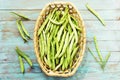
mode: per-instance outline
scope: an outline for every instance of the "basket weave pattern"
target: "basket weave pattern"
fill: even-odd
[[[36,22],[36,24],[34,30],[34,47],[37,59],[38,62],[41,68],[46,75],[51,76],[55,76],[66,77],[71,76],[75,73],[81,62],[84,54],[86,42],[86,34],[84,24],[82,19],[78,11],[74,6],[72,3],[68,2],[52,2],[54,3],[50,3],[45,6],[41,12]],[[63,72],[64,71],[53,71],[47,67],[47,65],[43,62],[41,60],[39,54],[40,56],[39,40],[38,42],[39,38],[37,34],[38,34],[38,31],[39,29],[46,17],[49,13],[49,12],[55,8],[58,8],[58,10],[64,10],[66,5],[70,6],[69,7],[69,13],[75,17],[78,21],[80,27],[82,28],[81,37],[79,41],[80,45],[79,43],[80,47],[80,52],[79,50],[78,54],[76,54],[77,59],[75,60],[73,66],[72,65],[72,70],[67,70]]]

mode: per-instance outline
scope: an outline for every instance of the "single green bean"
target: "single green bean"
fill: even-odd
[[[70,68],[72,65],[72,63],[73,59],[79,48],[79,46],[77,46],[73,51],[71,55],[70,64]]]
[[[95,10],[91,8],[87,3],[86,5],[87,9],[94,15],[95,15],[104,26],[106,25],[105,22]]]
[[[47,59],[44,55],[44,62],[48,65],[49,65],[47,61]]]
[[[66,36],[66,31],[64,31],[64,33],[62,37],[62,39],[60,43],[60,46],[58,50],[56,56],[55,54],[55,59],[58,58],[59,55],[61,51],[64,44],[64,40]]]
[[[25,34],[25,36],[26,34],[28,38],[31,39],[29,34],[27,30],[25,28],[22,21],[20,19],[20,22],[19,22],[22,28],[22,29]]]
[[[21,72],[24,73],[24,69],[25,71],[23,61],[21,56],[18,56],[19,59]]]
[[[100,63],[99,61],[95,56],[94,54],[90,49],[89,47],[88,50],[94,58],[96,61],[97,62],[101,65],[101,61]]]
[[[103,60],[103,65],[100,67],[104,70],[105,67],[107,62],[108,62],[109,58],[111,55],[110,51],[106,56],[104,62]]]
[[[63,72],[65,68],[65,61],[63,61],[62,68]]]
[[[43,40],[44,50],[44,54],[47,53],[47,37],[44,31],[43,31],[42,35],[43,33]]]
[[[73,22],[77,27],[78,25],[78,21],[75,19],[76,18],[70,15],[71,18]]]
[[[47,57],[48,65],[51,69],[52,64],[51,66],[50,54],[50,38],[48,34],[47,37]]]
[[[76,43],[78,43],[78,35],[73,23],[72,22],[70,18],[70,15],[68,15],[68,19],[71,26],[75,35]]]
[[[51,15],[51,13],[50,13],[45,20],[38,31],[38,37],[40,35],[45,26],[48,22],[49,18]]]
[[[95,47],[97,51],[100,61],[102,62],[103,60],[100,50],[99,51],[97,40],[95,35],[94,38]]]
[[[52,68],[54,71],[55,67],[55,56],[54,58],[55,54],[55,42],[52,43],[51,41],[51,45],[52,49],[51,54],[52,64]]]
[[[57,21],[50,18],[49,19],[52,23],[56,25],[60,25],[64,23],[66,19],[65,18],[61,21]]]
[[[42,61],[43,59],[43,55],[44,57],[46,47],[45,46],[43,37],[43,33],[42,35],[41,33],[39,42],[40,48],[40,55]]]
[[[24,34],[19,23],[19,20],[17,20],[16,24],[17,22],[17,27],[23,40],[25,41],[23,42],[27,42],[27,39]]]
[[[71,34],[73,32],[71,27],[69,23],[68,25],[68,32]]]
[[[21,14],[19,14],[15,12],[9,12],[20,17],[21,19],[26,20],[31,20],[29,18]]]
[[[19,55],[25,59],[31,67],[33,66],[32,62],[29,58],[29,57],[24,54],[23,55],[24,51],[23,53],[17,46],[16,49],[16,51],[18,54]],[[21,53],[21,52],[22,52],[22,53]]]
[[[72,50],[74,42],[74,37],[73,37],[68,48],[67,55],[68,55],[67,62],[70,63],[70,57],[72,53],[73,49]]]

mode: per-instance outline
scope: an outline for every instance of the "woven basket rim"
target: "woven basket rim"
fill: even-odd
[[[56,1],[55,2],[51,2],[49,3],[44,7],[39,15],[35,25],[34,32],[34,39],[33,37],[34,41],[34,48],[37,59],[38,62],[42,70],[46,75],[51,76],[65,77],[68,77],[74,75],[82,61],[85,50],[86,44],[86,33],[84,23],[82,18],[79,12],[75,6],[70,2]],[[36,37],[37,38],[36,36],[37,32],[37,28],[39,24],[39,20],[41,16],[44,12],[47,7],[48,6],[52,4],[69,4],[73,6],[73,7],[76,11],[79,16],[80,20],[81,18],[82,25],[84,28],[83,27],[84,34],[83,39],[84,37],[83,41],[84,41],[82,53],[83,54],[80,58],[76,66],[72,72],[65,74],[59,74],[52,72],[49,73],[47,72],[42,64],[42,63],[38,54],[39,53],[36,45],[37,44],[36,39],[37,41]]]

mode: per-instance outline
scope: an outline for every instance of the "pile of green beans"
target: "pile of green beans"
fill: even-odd
[[[19,60],[20,64],[21,72],[24,73],[25,69],[24,68],[24,64],[22,58],[23,58],[27,61],[31,68],[33,66],[32,62],[27,54],[26,54],[17,47],[15,48],[17,49],[15,49],[18,55]]]
[[[45,20],[42,24],[38,31],[39,42],[40,54],[39,53],[42,62],[43,61],[44,64],[45,62],[49,69],[53,70],[60,70],[64,71],[72,68],[73,65],[75,60],[76,54],[78,53],[79,49],[79,43],[81,31],[82,30],[80,26],[79,27],[78,22],[76,18],[70,14],[69,15],[69,10],[68,6],[66,6],[64,11],[61,11],[56,8],[54,10],[49,13]]]

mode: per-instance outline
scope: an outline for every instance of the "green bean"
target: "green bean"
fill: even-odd
[[[101,61],[100,63],[99,61],[95,56],[94,54],[90,49],[89,47],[88,50],[94,58],[96,61],[97,62],[101,65]]]
[[[52,63],[52,68],[54,71],[55,67],[55,60],[54,56],[55,54],[55,50],[54,45],[55,47],[55,42],[52,43],[51,41],[51,46],[52,44],[51,48],[52,47],[51,55]]]
[[[72,19],[75,25],[78,26],[78,22],[74,17],[70,15],[70,16]]]
[[[103,60],[103,65],[101,67],[104,71],[105,66],[108,61],[109,58],[111,54],[110,51],[106,56],[104,62]]]
[[[41,33],[39,42],[40,48],[40,56],[42,61],[43,59],[44,54],[45,52],[45,48],[46,50],[43,38],[43,33],[42,35]]]
[[[18,19],[17,21],[16,24],[17,22],[17,27],[23,40],[25,41],[23,42],[27,42],[27,39],[24,34],[20,26],[19,21]]]
[[[19,14],[15,12],[9,12],[20,17],[21,19],[26,20],[31,20],[29,18],[21,14]]]
[[[46,57],[44,55],[44,60],[47,65],[48,65],[48,63]]]
[[[71,34],[73,32],[71,28],[70,24],[68,24],[68,32]]]
[[[59,42],[60,40],[62,33],[68,22],[68,20],[65,20],[67,21],[63,24],[58,32],[57,38]]]
[[[18,54],[19,55],[25,59],[32,68],[33,63],[32,65],[32,61],[28,58],[30,57],[28,57],[23,53],[25,52],[23,52],[17,47],[16,46],[16,51]]]
[[[100,61],[102,62],[103,60],[100,50],[99,51],[97,40],[95,35],[94,38],[95,47],[97,51]]]
[[[47,57],[48,65],[51,69],[51,65],[50,54],[50,38],[48,34],[47,36]]]
[[[64,62],[66,61],[63,61],[62,68],[63,72],[65,68],[65,66]]]
[[[19,59],[21,72],[24,73],[24,66],[23,61],[21,56],[18,56]]]
[[[67,60],[68,64],[70,62],[70,58],[73,48],[72,50],[74,42],[74,38],[73,37],[68,48],[67,54],[68,56]]]
[[[21,26],[23,31],[25,34],[25,36],[26,34],[28,38],[31,39],[29,34],[25,28],[21,20],[19,22]]]
[[[45,26],[48,22],[49,18],[51,15],[51,13],[50,13],[45,20],[38,31],[38,37],[40,35]]]
[[[75,35],[76,43],[78,42],[78,35],[73,23],[72,22],[70,18],[70,15],[68,15],[68,19],[71,26]]]
[[[106,25],[104,21],[97,12],[93,9],[87,4],[86,5],[87,9],[94,15],[95,15],[104,26]]]
[[[64,20],[60,21],[52,20],[54,19],[49,18],[49,19],[52,23],[56,25],[60,25],[64,23],[65,21],[65,17]]]
[[[77,46],[73,51],[71,55],[71,61],[70,59],[71,63],[70,62],[71,66],[70,64],[71,67],[73,65],[71,64],[73,59],[79,48],[79,46]]]
[[[64,31],[64,33],[62,37],[62,39],[60,43],[60,46],[56,55],[55,54],[55,59],[58,58],[59,55],[62,49],[64,42],[64,40],[66,36],[66,31]]]
[[[74,25],[76,24],[72,23],[76,29],[80,31],[81,32],[83,30],[79,27],[77,26],[79,25]],[[76,22],[78,21],[76,20],[75,20]],[[70,16],[70,18],[71,18],[71,17]],[[72,21],[72,20],[71,19],[71,21]]]
[[[47,46],[46,48],[47,44],[47,37],[44,31],[43,31],[42,35],[43,33],[43,41],[44,49],[44,53],[47,53]]]

